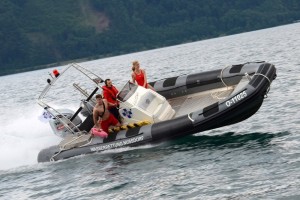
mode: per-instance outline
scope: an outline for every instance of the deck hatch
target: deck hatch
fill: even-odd
[[[229,73],[239,73],[244,65],[240,64],[241,65],[233,65],[230,70]]]
[[[163,83],[163,87],[168,87],[175,86],[177,78],[179,77],[177,76],[178,77],[174,77],[166,79]]]

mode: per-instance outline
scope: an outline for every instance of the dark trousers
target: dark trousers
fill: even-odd
[[[121,123],[121,120],[119,112],[117,107],[112,107],[110,108],[109,109],[110,113],[113,114],[116,119]]]

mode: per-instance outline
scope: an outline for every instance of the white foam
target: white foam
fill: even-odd
[[[48,123],[43,123],[37,119],[42,110],[37,110],[17,118],[11,120],[3,124],[3,120],[1,123],[0,144],[0,163],[1,161],[0,170],[2,170],[27,165],[36,164],[39,151],[50,146],[58,143],[61,139],[52,133],[52,131]]]

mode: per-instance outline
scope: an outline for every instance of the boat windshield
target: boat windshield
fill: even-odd
[[[132,83],[129,80],[118,94],[117,97],[117,99],[120,101],[124,102],[126,101],[134,94],[138,87],[137,85]]]

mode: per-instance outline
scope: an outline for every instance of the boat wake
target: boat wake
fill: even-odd
[[[56,136],[52,134],[48,123],[43,123],[39,121],[38,117],[42,111],[38,110],[31,113],[27,113],[21,117],[18,117],[13,120],[9,121],[5,120],[1,120],[0,147],[0,162],[1,160],[0,170],[4,170],[21,166],[35,164],[37,163],[37,156],[40,150],[50,145],[57,144],[61,139]],[[13,113],[17,113],[18,112],[10,111]],[[2,122],[5,121],[5,124]]]

